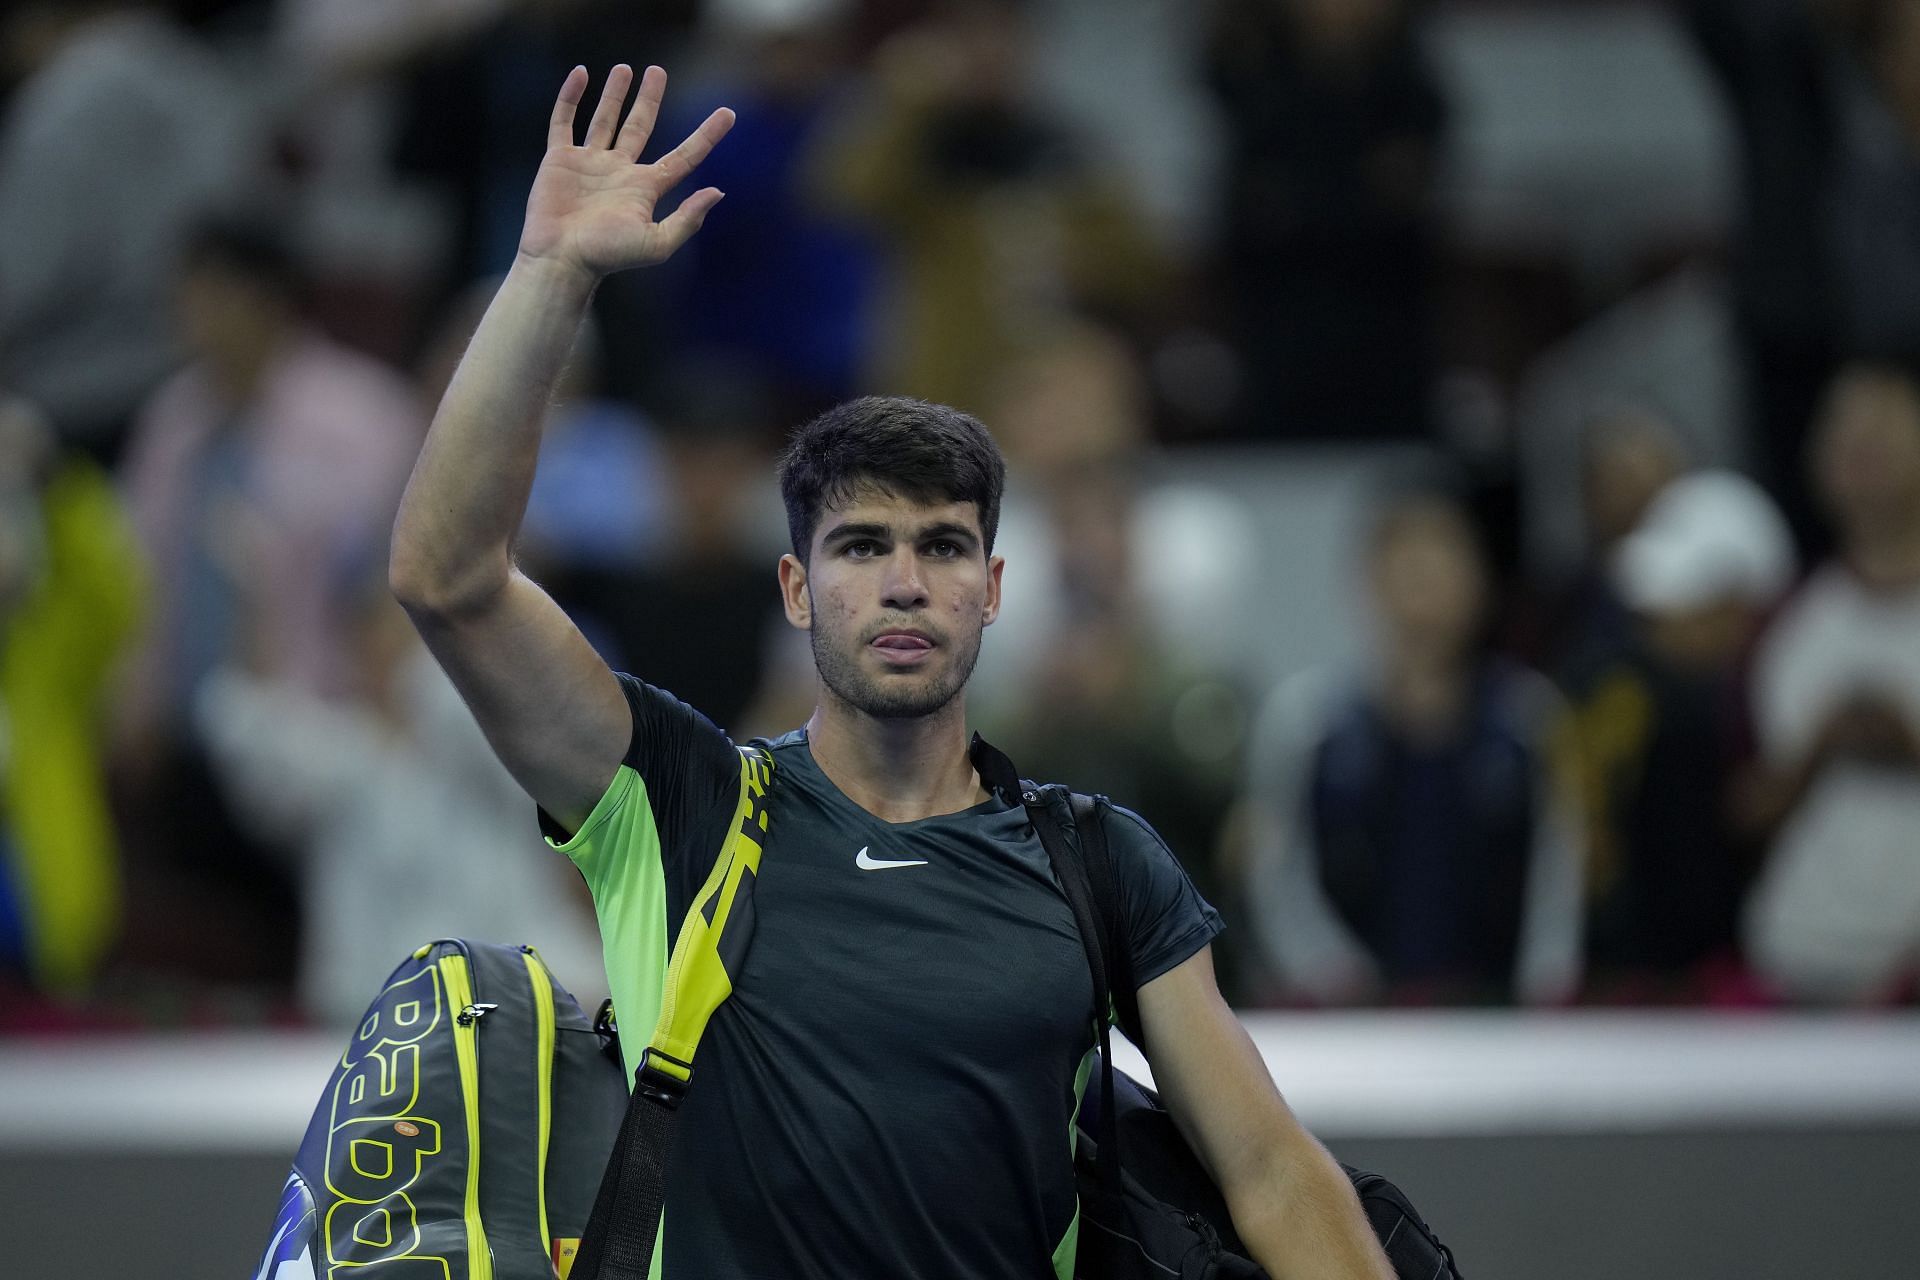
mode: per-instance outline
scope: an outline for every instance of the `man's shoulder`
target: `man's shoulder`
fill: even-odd
[[[1056,811],[1068,811],[1074,797],[1083,795],[1096,801],[1109,849],[1116,856],[1130,858],[1168,850],[1166,843],[1148,820],[1136,811],[1103,794],[1081,792],[1065,783],[1038,784],[1042,794],[1054,799]]]
[[[1166,842],[1148,820],[1135,810],[1109,800],[1106,817],[1106,829],[1110,847],[1132,856],[1140,856],[1171,852]]]
[[[626,672],[614,673],[630,708],[633,730],[623,763],[644,773],[647,765],[660,762],[663,756],[682,765],[698,758],[710,761],[732,760],[735,752],[733,741],[703,713],[671,692]]]

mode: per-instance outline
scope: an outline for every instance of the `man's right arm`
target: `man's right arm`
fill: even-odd
[[[588,82],[583,68],[568,75],[550,122],[548,151],[533,185],[518,258],[482,320],[437,412],[394,521],[390,583],[432,651],[462,694],[501,760],[534,800],[569,831],[578,828],[613,778],[632,738],[631,716],[617,679],[559,607],[514,566],[511,551],[530,491],[545,408],[599,279],[614,271],[661,261],[692,235],[720,195],[709,187],[687,198],[673,215],[656,223],[651,215],[659,197],[688,174],[727,131],[732,113],[718,111],[679,147],[649,166],[636,163],[659,108],[665,73],[650,67],[624,127],[618,121],[633,77],[624,66],[612,70],[582,146],[574,145],[574,113]]]

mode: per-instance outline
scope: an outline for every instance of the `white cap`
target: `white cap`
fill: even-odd
[[[1790,585],[1797,565],[1792,535],[1774,502],[1752,481],[1728,470],[1690,472],[1668,484],[1650,505],[1638,526],[1617,548],[1612,565],[1615,585],[1626,604],[1638,610],[1661,611],[1705,606],[1733,599],[1755,604],[1771,602]]]

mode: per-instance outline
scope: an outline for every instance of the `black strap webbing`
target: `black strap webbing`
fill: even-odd
[[[1100,1130],[1095,1159],[1102,1180],[1112,1187],[1119,1187],[1119,1146],[1108,1011],[1113,1007],[1105,940],[1110,935],[1095,899],[1086,861],[1068,840],[1044,794],[1030,786],[1021,791],[1023,803],[1072,911],[1087,956],[1095,993],[1096,1026],[1099,1044],[1101,1079]],[[1090,798],[1074,794],[1072,800],[1076,829],[1082,834],[1099,828],[1099,817]],[[1101,859],[1105,862],[1104,831],[1094,837],[1102,842]]]
[[[678,1113],[676,1104],[660,1100],[644,1083],[631,1092],[615,1146],[602,1179],[571,1273],[573,1280],[647,1280],[664,1202],[667,1163]]]
[[[1104,799],[1075,793],[1070,797],[1076,832],[1102,938],[1102,952],[1108,963],[1106,977],[1119,1027],[1143,1052],[1147,1049],[1140,1021],[1125,920],[1112,867],[1104,810],[1112,807]]]

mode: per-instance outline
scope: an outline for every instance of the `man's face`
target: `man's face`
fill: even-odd
[[[786,614],[793,625],[809,631],[816,664],[827,691],[860,712],[883,719],[918,718],[940,710],[962,691],[977,661],[983,630],[998,614],[1002,560],[987,556],[977,508],[972,502],[921,504],[864,486],[847,505],[825,511],[815,531],[807,566],[791,555],[783,557],[780,572]]]
[[[1920,490],[1920,392],[1908,381],[1873,370],[1852,370],[1841,375],[1829,397],[1814,436],[1815,484],[1843,527],[1859,522],[1903,518],[1912,509]]]
[[[1471,532],[1463,517],[1443,505],[1417,506],[1397,516],[1393,528],[1382,535],[1370,569],[1378,614],[1398,643],[1456,656],[1470,645],[1481,623],[1487,592],[1486,574]]]

